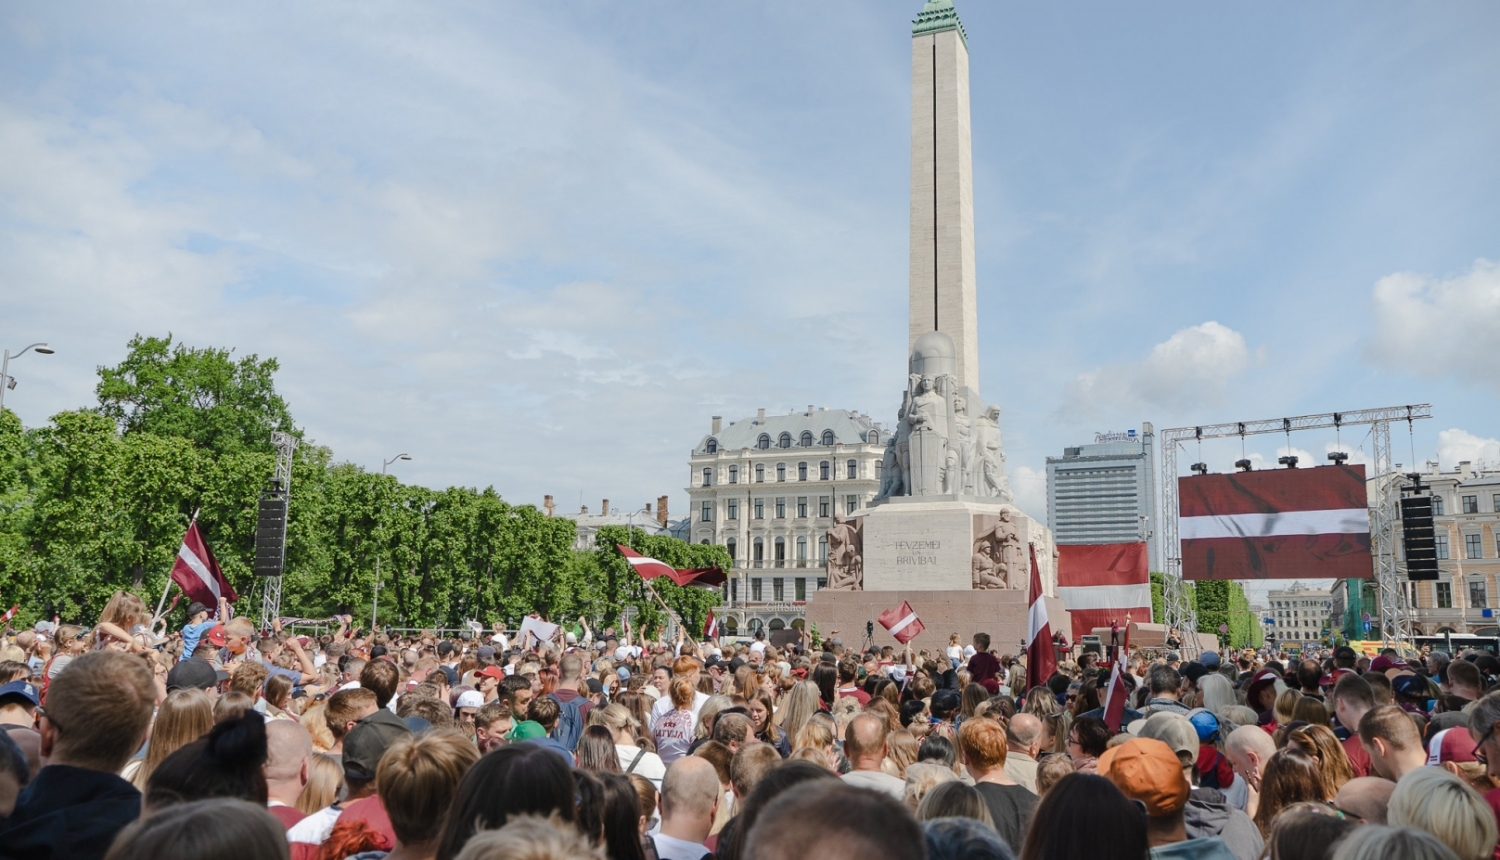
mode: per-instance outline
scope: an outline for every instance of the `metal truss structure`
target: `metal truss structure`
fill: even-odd
[[[1398,576],[1396,554],[1400,477],[1395,471],[1391,455],[1390,424],[1394,421],[1410,422],[1431,417],[1430,403],[1285,418],[1168,429],[1160,432],[1162,474],[1161,554],[1164,564],[1163,602],[1166,625],[1179,631],[1197,631],[1196,611],[1187,595],[1182,577],[1179,526],[1180,506],[1177,459],[1179,447],[1185,442],[1307,430],[1370,425],[1373,461],[1369,480],[1373,482],[1374,500],[1370,509],[1372,546],[1379,599],[1381,641],[1397,649],[1410,642],[1410,621],[1406,603],[1406,593]],[[1183,637],[1185,656],[1196,650],[1195,637]]]
[[[293,457],[298,444],[298,438],[288,433],[273,431],[271,441],[277,452],[272,485],[287,497],[289,507]],[[260,623],[260,630],[272,630],[274,620],[279,617],[282,591],[282,575],[264,577],[264,587]]]

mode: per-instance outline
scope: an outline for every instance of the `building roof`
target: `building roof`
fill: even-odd
[[[821,447],[825,431],[832,430],[836,444],[852,444],[869,443],[869,432],[874,430],[878,431],[878,444],[885,444],[890,439],[890,431],[879,428],[868,416],[842,409],[819,409],[798,412],[787,415],[772,415],[743,419],[723,426],[718,434],[705,435],[693,449],[694,454],[707,454],[707,442],[716,438],[719,451],[731,451],[756,448],[761,434],[769,435],[771,447],[775,449],[781,433],[789,433],[792,439],[792,450],[802,449],[801,438],[804,431],[813,434],[813,448]]]

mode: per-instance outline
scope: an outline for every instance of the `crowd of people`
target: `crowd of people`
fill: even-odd
[[[1264,651],[1188,655],[1161,649],[1120,656],[1126,707],[1107,708],[1113,667],[1092,652],[1065,659],[1046,684],[1027,689],[1024,659],[994,651],[986,633],[936,649],[848,648],[836,638],[825,643],[635,641],[610,629],[515,639],[503,633],[361,633],[342,618],[335,628],[303,637],[196,604],[182,629],[164,632],[137,596],[121,591],[93,626],[46,623],[4,634],[0,663],[0,857],[222,860],[501,860],[789,860],[807,858],[1309,860],[1498,860],[1500,662],[1492,653],[1361,656],[1347,648],[1297,659]]]

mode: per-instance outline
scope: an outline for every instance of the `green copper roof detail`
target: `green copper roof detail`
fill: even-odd
[[[958,16],[952,0],[927,0],[922,10],[913,21],[913,36],[939,32],[951,29],[957,29],[961,39],[967,44],[966,33]]]

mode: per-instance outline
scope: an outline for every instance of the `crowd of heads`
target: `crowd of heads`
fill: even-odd
[[[46,623],[4,636],[0,665],[0,855],[21,857],[358,860],[424,858],[614,858],[620,860],[803,858],[1212,858],[1216,860],[1370,860],[1406,857],[1478,860],[1495,856],[1500,789],[1500,661],[1490,654],[1358,655],[1348,649],[1295,657],[1262,651],[1184,656],[1161,648],[1106,659],[1066,652],[1047,683],[1028,688],[1024,657],[994,652],[987,634],[933,651],[807,643],[635,641],[608,628],[513,640],[500,631],[359,633],[346,618],[324,629],[258,630],[246,619],[195,605],[182,629],[166,630],[137,597],[121,592],[93,626]]]

